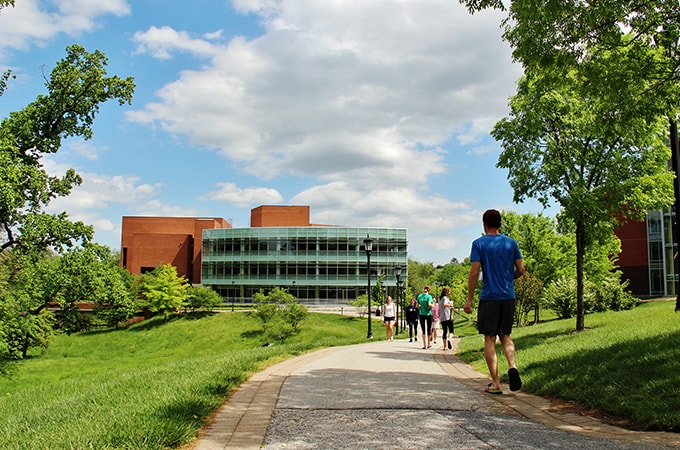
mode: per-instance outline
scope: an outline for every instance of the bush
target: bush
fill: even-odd
[[[299,332],[301,323],[307,318],[308,313],[306,308],[302,305],[298,304],[295,297],[284,289],[276,287],[267,295],[261,290],[254,295],[255,309],[254,316],[260,320],[265,337],[269,340],[283,341],[289,337]]]
[[[367,295],[363,294],[358,296],[355,300],[348,301],[348,305],[355,307],[357,313],[360,317],[364,317],[367,311],[368,299]]]
[[[576,280],[568,277],[561,277],[549,284],[544,291],[544,299],[547,307],[551,309],[557,314],[558,318],[563,319],[571,318],[576,315],[577,307],[577,293]]]
[[[522,277],[518,278],[515,282],[516,303],[515,318],[517,325],[522,326],[528,323],[528,317],[530,312],[536,310],[539,306],[543,289],[543,282],[531,273],[525,273]]]
[[[215,291],[211,287],[205,286],[191,286],[189,290],[188,296],[183,305],[186,311],[187,310],[195,311],[201,309],[211,310],[219,306],[223,303],[223,298]]]

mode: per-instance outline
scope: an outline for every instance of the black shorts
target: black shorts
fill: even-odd
[[[478,313],[477,322],[479,333],[488,336],[495,336],[510,335],[512,331],[512,327],[514,322],[515,304],[515,299],[509,300],[492,301],[488,300],[480,300],[478,308]]]

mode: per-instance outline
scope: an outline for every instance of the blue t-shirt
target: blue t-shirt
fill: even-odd
[[[471,262],[480,262],[482,270],[482,287],[479,300],[509,300],[515,298],[514,284],[515,260],[522,259],[518,244],[515,240],[507,236],[500,234],[496,235],[485,235],[473,241],[470,258]]]

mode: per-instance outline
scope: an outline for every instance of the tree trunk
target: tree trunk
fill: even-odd
[[[680,155],[676,117],[670,117],[670,144],[672,153],[671,157],[673,169],[676,175],[674,186],[675,190],[675,221],[674,223],[675,229],[673,241],[676,247],[673,257],[674,276],[680,277],[679,271],[680,267],[678,260],[678,252],[677,241],[680,237],[680,174],[679,169],[680,163],[679,159]],[[675,285],[676,293],[676,297],[675,312],[680,311],[680,293],[677,281]]]
[[[580,331],[584,330],[584,318],[585,314],[584,299],[584,265],[585,243],[585,226],[582,218],[579,217],[576,222],[576,265],[577,287],[577,300],[576,323],[576,331]]]

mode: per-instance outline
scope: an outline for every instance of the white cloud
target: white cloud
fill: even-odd
[[[147,53],[155,58],[162,59],[170,59],[172,51],[182,51],[187,52],[196,56],[207,57],[215,55],[219,50],[210,40],[220,37],[221,32],[205,34],[204,39],[194,38],[187,32],[183,31],[177,31],[167,26],[158,27],[152,26],[147,31],[134,33],[133,40],[137,45],[135,53]]]
[[[231,203],[238,207],[251,207],[262,204],[274,204],[281,203],[284,199],[276,189],[264,188],[248,188],[242,189],[238,187],[233,183],[219,183],[218,186],[221,189],[209,193],[198,198],[201,200],[207,200]]]
[[[71,36],[77,36],[82,33],[92,31],[96,26],[95,20],[101,16],[109,14],[120,16],[130,14],[130,8],[127,2],[123,0],[62,0],[51,2],[42,2],[35,0],[17,0],[14,7],[5,7],[0,15],[0,49],[11,48],[22,50],[28,50],[32,44],[41,46],[61,33]]]
[[[367,181],[369,172],[384,180],[389,174],[410,172],[422,162],[438,173],[447,169],[436,165],[441,159],[438,147],[451,138],[451,130],[465,129],[458,139],[467,143],[479,138],[505,108],[506,96],[498,92],[511,92],[520,70],[510,64],[510,51],[500,43],[499,15],[487,12],[470,16],[461,5],[441,0],[418,2],[321,2],[313,1],[277,2],[236,2],[240,11],[260,13],[270,25],[266,34],[250,42],[237,37],[224,47],[209,47],[219,51],[206,68],[183,71],[178,79],[157,91],[159,100],[128,114],[129,120],[160,126],[165,131],[188,137],[192,144],[216,148],[248,173],[259,174],[264,166],[268,177],[290,174],[313,176],[334,180]],[[162,42],[194,42],[181,33],[167,30],[174,38],[145,44],[159,55],[169,55],[171,45]]]

